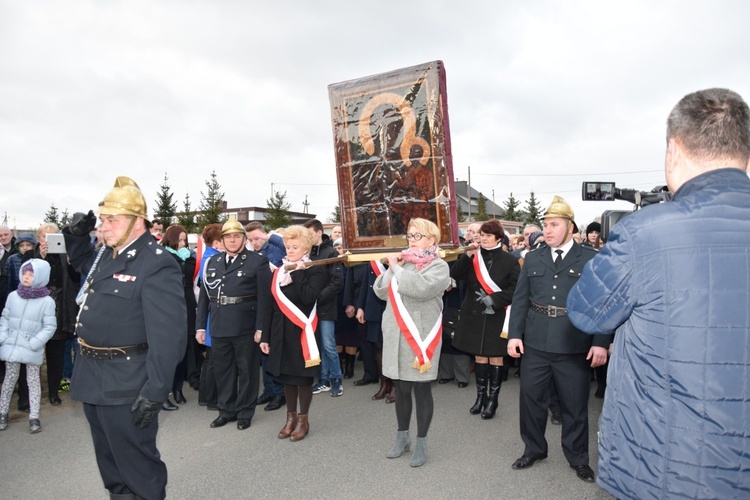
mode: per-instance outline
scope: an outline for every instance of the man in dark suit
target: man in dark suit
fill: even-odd
[[[176,366],[186,349],[187,316],[180,269],[174,259],[155,241],[146,228],[146,202],[136,183],[127,177],[118,177],[114,188],[99,205],[100,232],[106,246],[101,252],[94,249],[89,234],[96,224],[94,212],[74,214],[72,224],[63,229],[70,264],[86,279],[77,299],[81,309],[76,324],[79,348],[72,379],[71,396],[81,402],[90,427],[98,465],[105,487],[113,498],[165,498],[167,470],[156,447],[158,413],[170,390]]]
[[[607,359],[607,348],[612,340],[610,335],[589,336],[574,327],[567,316],[566,303],[567,295],[582,273],[584,265],[596,255],[596,250],[579,245],[572,240],[574,214],[571,208],[563,199],[556,196],[542,218],[546,247],[528,252],[515,291],[511,310],[508,355],[518,358],[523,354],[521,373],[520,428],[525,447],[523,455],[511,466],[515,469],[529,468],[537,460],[547,458],[548,448],[545,433],[549,400],[550,378],[554,381],[558,391],[562,414],[562,443],[565,457],[580,479],[589,482],[594,482],[594,474],[589,465],[588,442],[588,401],[590,389],[590,368],[604,364]]]
[[[246,248],[246,236],[243,226],[235,220],[229,220],[222,226],[222,240],[225,251],[211,258],[206,264],[203,276],[204,284],[200,290],[196,327],[197,336],[204,335],[209,318],[215,376],[217,384],[220,415],[209,425],[214,429],[236,420],[238,429],[243,430],[250,427],[255,410],[259,384],[260,351],[257,345],[266,321],[270,327],[269,301],[270,293],[271,273],[267,257]]]

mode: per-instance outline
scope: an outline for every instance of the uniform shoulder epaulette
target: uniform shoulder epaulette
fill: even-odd
[[[591,253],[598,254],[599,252],[599,250],[593,247],[586,245],[580,245],[583,250],[586,251],[593,252]]]

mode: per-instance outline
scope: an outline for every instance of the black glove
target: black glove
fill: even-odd
[[[133,422],[136,427],[140,429],[146,429],[156,419],[158,414],[162,407],[162,403],[149,400],[139,395],[131,407],[130,412],[134,413],[133,418]]]
[[[72,220],[67,231],[72,235],[81,237],[89,235],[93,231],[96,226],[97,218],[93,211],[91,210],[86,214],[79,212],[74,213]]]

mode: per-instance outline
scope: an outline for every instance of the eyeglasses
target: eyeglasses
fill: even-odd
[[[412,239],[416,241],[417,241],[421,240],[424,236],[425,238],[427,236],[420,233],[416,233],[410,234],[412,233],[407,233],[405,236],[407,240],[411,240]]]

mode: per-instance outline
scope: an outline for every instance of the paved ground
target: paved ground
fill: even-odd
[[[158,445],[169,470],[168,497],[176,499],[313,498],[413,498],[610,499],[609,495],[595,485],[580,481],[569,467],[560,448],[560,426],[548,426],[550,457],[521,472],[509,467],[524,451],[518,432],[518,379],[512,379],[502,386],[500,408],[494,420],[484,421],[468,412],[476,394],[472,387],[460,389],[454,384],[434,385],[435,413],[429,436],[428,462],[420,468],[409,467],[409,454],[389,461],[383,454],[394,443],[396,427],[394,406],[369,400],[376,386],[356,387],[346,380],[344,396],[332,399],[327,393],[314,396],[310,417],[311,432],[305,440],[296,443],[275,438],[285,421],[285,411],[266,412],[259,408],[249,430],[238,431],[233,423],[219,429],[209,429],[209,422],[218,415],[197,405],[197,393],[188,387],[185,394],[189,402],[176,412],[161,412]],[[90,436],[81,405],[70,400],[67,393],[61,393],[63,405],[51,408],[45,397],[41,410],[42,434],[28,435],[27,414],[11,411],[9,428],[0,434],[0,496],[4,499],[108,499],[98,474]],[[590,397],[592,467],[596,470],[596,431],[601,402]]]

